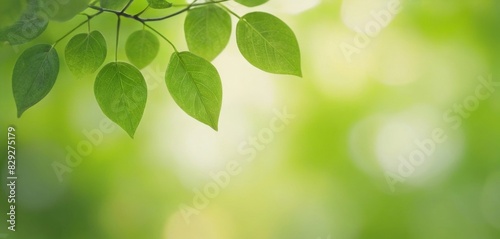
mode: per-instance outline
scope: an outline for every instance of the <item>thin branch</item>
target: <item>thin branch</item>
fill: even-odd
[[[86,24],[87,23],[93,18],[103,13],[103,11],[99,11],[99,12],[93,15],[90,15],[86,18],[88,19],[84,21],[71,30],[66,34],[56,41],[55,42],[53,45],[54,48],[57,44],[68,36],[80,27]]]
[[[113,13],[123,17],[133,19],[142,23],[148,22],[161,21],[170,18],[174,17],[188,11],[192,8],[198,6],[200,6],[210,4],[220,4],[220,3],[229,1],[230,0],[225,0],[213,1],[201,3],[197,3],[198,0],[194,0],[191,4],[185,5],[173,5],[179,7],[181,6],[186,7],[178,11],[168,15],[162,17],[152,18],[141,18],[140,15],[145,12],[148,8],[145,9],[139,13],[135,15],[131,15],[123,11],[119,11],[110,9],[106,9],[101,7],[95,6],[90,5],[89,8],[100,11]],[[133,1],[129,1],[130,4]]]
[[[114,13],[115,14],[122,17],[129,18],[142,22],[144,21],[140,18],[126,13],[122,13],[122,12],[110,9],[107,9],[95,6],[88,6],[92,9],[104,12]]]
[[[200,6],[212,4],[217,3],[221,3],[226,2],[231,0],[220,0],[218,1],[212,1],[200,3],[193,4],[193,8],[195,6]],[[191,5],[189,4],[172,4],[172,7],[185,7]]]
[[[149,3],[148,6],[140,12],[134,15],[134,17],[139,17],[140,16],[147,11],[150,7]]]
[[[122,9],[121,13],[124,13],[130,6],[134,0],[129,0],[126,6]]]
[[[129,1],[122,11],[118,11],[110,9],[106,9],[101,7],[95,6],[95,3],[89,5],[89,8],[99,11],[98,13],[89,17],[89,20],[94,17],[104,12],[107,12],[116,14],[118,18],[116,37],[115,62],[118,58],[118,51],[119,37],[121,21],[121,17],[133,19],[142,23],[146,27],[150,29],[170,44],[177,53],[178,51],[174,44],[167,38],[158,31],[152,27],[145,23],[147,22],[161,21],[181,14],[190,10],[192,7],[205,5],[210,4],[219,4],[224,7],[228,11],[232,12],[220,3],[230,1],[228,0],[210,1],[202,3],[197,3],[198,0],[194,0],[191,4],[185,5],[172,5],[175,7],[185,7],[178,11],[168,15],[162,17],[154,18],[141,18],[140,15],[144,13],[149,7],[147,7],[136,15],[131,15],[125,12],[131,4],[132,4],[133,0],[129,0]],[[78,26],[78,27],[84,24],[85,22]],[[68,36],[71,32],[67,34]]]
[[[99,1],[100,0],[95,0],[88,5],[90,6],[95,6]]]
[[[121,22],[121,18],[118,14],[117,16],[118,18],[117,25],[116,38],[115,55],[115,62],[119,61],[118,60],[118,48],[119,42],[120,30]]]
[[[220,3],[217,4],[220,6],[225,10],[239,19],[243,18],[228,8],[224,5]]]
[[[155,21],[159,21],[167,19],[181,14],[188,11],[193,7],[194,7],[196,3],[199,0],[194,0],[193,3],[189,4],[188,6],[181,10],[172,14],[162,17],[156,18],[141,19],[144,21],[142,22]]]
[[[144,26],[145,26],[152,30],[153,31],[166,41],[171,45],[175,52],[178,52],[177,48],[175,46],[171,41],[158,31],[152,27],[147,24],[144,24]]]

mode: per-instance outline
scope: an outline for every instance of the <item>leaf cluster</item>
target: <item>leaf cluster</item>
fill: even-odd
[[[91,2],[87,0],[25,0],[16,5],[17,0],[9,4],[22,7],[17,19],[7,26],[0,26],[0,41],[6,41],[13,45],[28,43],[42,34],[47,27],[50,21],[67,21],[83,11],[87,19],[63,36],[53,44],[40,44],[32,46],[20,55],[13,70],[12,81],[12,88],[19,118],[28,109],[38,103],[50,92],[58,77],[60,60],[56,47],[60,41],[69,36],[81,26],[89,24],[88,32],[73,35],[64,49],[64,56],[68,67],[75,78],[81,78],[98,72],[94,84],[95,97],[103,113],[133,137],[144,113],[148,92],[144,78],[140,70],[152,63],[160,52],[160,39],[167,41],[172,47],[174,51],[166,68],[165,83],[173,99],[182,110],[195,119],[217,130],[223,97],[221,78],[217,70],[211,62],[225,49],[233,32],[231,15],[237,19],[235,32],[238,47],[243,57],[255,67],[270,73],[302,76],[300,50],[294,32],[282,21],[273,15],[262,12],[251,12],[241,17],[223,4],[229,0],[209,0],[203,3],[173,4],[166,0],[147,0],[148,7],[135,15],[126,12],[134,0],[103,0]],[[179,51],[169,39],[149,24],[150,22],[163,21],[186,12],[184,30],[188,51]],[[89,21],[104,13],[109,13],[118,15],[115,49],[115,61],[105,64],[108,53],[108,43],[102,33],[96,30],[91,31]],[[132,19],[141,23],[145,26],[130,34],[126,40],[125,51],[128,61],[118,61],[117,52],[122,18]],[[180,8],[180,10],[165,16],[150,18],[141,17],[149,8],[160,9]],[[268,0],[233,0],[249,8],[263,4]],[[58,11],[49,12],[49,4],[55,4]]]

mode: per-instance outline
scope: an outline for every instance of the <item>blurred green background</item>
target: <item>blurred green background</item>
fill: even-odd
[[[239,54],[234,36],[226,50],[213,62],[221,74],[224,90],[224,99],[218,133],[190,118],[176,106],[165,87],[164,74],[172,49],[162,41],[162,51],[153,64],[142,71],[148,83],[149,97],[143,119],[133,140],[117,126],[110,128],[93,95],[93,76],[75,80],[65,64],[63,54],[67,38],[57,48],[61,61],[61,70],[55,86],[48,96],[18,119],[11,89],[11,74],[16,60],[23,50],[35,43],[52,43],[84,19],[83,15],[66,22],[51,22],[44,34],[31,43],[15,47],[3,43],[0,47],[0,66],[1,144],[1,202],[0,238],[45,239],[119,239],[235,239],[320,239],[388,238],[441,239],[500,238],[500,95],[494,82],[499,82],[500,2],[495,0],[470,0],[452,1],[412,0],[397,2],[389,0],[270,0],[266,5],[250,9],[231,2],[225,4],[240,15],[250,11],[268,11],[286,21],[296,34],[301,47],[304,78],[266,74],[253,67]],[[17,127],[17,231],[7,231],[7,126]],[[91,22],[91,28],[102,31],[108,42],[108,62],[113,61],[116,15],[104,14]],[[187,50],[182,30],[184,15],[154,25],[182,50]],[[124,18],[118,58],[126,62],[124,47],[126,36],[141,28],[140,24]],[[429,154],[415,142],[429,142],[435,129],[445,132],[446,141],[433,144]],[[400,4],[400,11],[386,19],[388,24],[384,28],[375,16],[389,9],[388,4]],[[295,116],[277,132],[269,127],[284,110]],[[374,29],[379,28],[374,36],[359,38],[368,25]],[[213,187],[217,181],[211,175],[228,175],[222,187]],[[137,13],[146,5],[146,1],[136,1],[129,10]],[[238,173],[229,176],[227,166],[238,164]],[[171,10],[147,12],[151,17]],[[355,46],[357,38],[365,40],[363,47]],[[481,79],[492,80],[490,91]],[[346,55],[344,51],[349,44],[354,53]],[[401,175],[401,166],[411,173]],[[477,88],[481,94],[489,95],[479,100]],[[86,32],[86,26],[76,32]]]

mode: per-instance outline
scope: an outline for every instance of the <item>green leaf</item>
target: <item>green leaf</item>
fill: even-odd
[[[158,53],[160,47],[160,43],[157,37],[152,33],[146,30],[140,30],[131,34],[127,40],[125,49],[128,58],[132,64],[141,69],[148,65],[154,60]]]
[[[85,33],[79,34],[74,36],[68,43],[65,50],[66,62],[70,70],[75,76],[80,77],[90,74],[94,73],[104,62],[107,54],[107,48],[105,39],[101,33],[97,31],[94,31],[89,34]]]
[[[220,54],[227,45],[229,41],[231,33],[231,17],[225,10],[215,5],[207,5],[190,10],[186,18],[184,27],[185,29],[186,40],[190,51],[199,56],[203,57],[209,61],[212,61],[216,56]]]
[[[302,76],[301,65],[300,51],[296,37],[292,30],[282,21],[274,16],[266,13],[258,12],[254,12],[243,16],[238,22],[236,31],[237,43],[241,53],[251,64],[258,68],[267,72],[279,74],[289,74],[298,76]]]
[[[57,10],[57,12],[50,14],[49,13],[51,20],[53,20],[63,22],[71,19],[81,12],[85,10],[88,6],[90,0],[76,0],[56,1],[52,1],[48,0],[45,2],[51,3],[56,6],[52,6]],[[52,9],[50,5],[49,5],[47,9]],[[64,3],[59,3],[59,2],[63,2]]]
[[[163,9],[172,7],[172,3],[169,2],[165,0],[148,0],[149,5],[151,8],[158,9]]]
[[[42,3],[38,0],[28,0],[24,11],[19,19],[13,25],[0,29],[0,41],[8,41],[12,45],[17,45],[26,43],[38,37],[44,32],[48,25],[48,17],[41,8]]]
[[[261,5],[269,1],[267,0],[234,0],[237,2],[245,6],[249,7],[253,7]]]
[[[219,74],[214,66],[206,60],[189,52],[175,52],[172,56],[166,74],[166,83],[169,91],[175,101],[186,113],[199,121],[208,125],[217,131],[218,129],[218,121],[222,103],[222,86]]]
[[[147,99],[147,89],[145,80],[140,71],[130,64],[121,62],[114,62],[106,65],[98,74],[94,85],[94,90],[95,96],[100,107],[105,115],[122,128],[133,138],[136,130],[141,120],[145,107]]]
[[[59,59],[55,48],[47,44],[43,44],[39,45],[36,45],[24,51],[17,61],[14,68],[12,80],[12,87],[17,109],[17,114],[19,118],[28,109],[43,99],[51,90],[57,78],[59,70]]]
[[[100,0],[100,4],[102,8],[116,10],[121,11],[127,4],[129,0]]]

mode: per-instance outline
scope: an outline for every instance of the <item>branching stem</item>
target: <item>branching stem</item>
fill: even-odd
[[[140,16],[147,11],[150,7],[150,5],[147,6],[147,7],[140,12],[133,16],[135,17],[139,17]]]
[[[161,21],[169,18],[174,17],[190,10],[193,6],[194,5],[190,5],[178,11],[163,17],[155,18],[141,18],[140,15],[131,15],[127,13],[110,9],[107,9],[95,6],[89,6],[89,8],[104,12],[107,12],[114,13],[122,17],[133,19],[142,23],[149,22],[157,21]]]
[[[228,8],[224,5],[220,3],[217,4],[220,6],[225,10],[239,19],[243,18]],[[211,2],[214,3],[216,2]]]
[[[145,24],[143,25],[150,29],[157,34],[171,45],[175,52],[178,52],[177,48],[175,46],[171,41],[158,31],[152,27],[147,24]]]
[[[87,15],[87,20],[81,23],[62,37],[56,41],[53,45],[54,48],[58,43],[64,39],[80,27],[87,23],[89,23],[91,19],[105,12],[112,13],[116,14],[118,18],[117,24],[116,39],[115,62],[118,58],[118,50],[119,38],[121,22],[121,17],[132,19],[142,23],[146,27],[153,31],[169,43],[177,53],[178,51],[174,44],[167,38],[158,31],[146,23],[149,22],[161,21],[170,18],[174,17],[188,11],[193,7],[211,4],[218,4],[227,11],[238,18],[242,18],[221,3],[226,2],[231,0],[219,0],[217,1],[213,0],[201,3],[197,3],[198,0],[194,0],[191,4],[175,4],[171,6],[176,7],[185,7],[178,11],[162,17],[150,18],[142,18],[140,17],[143,13],[149,9],[149,5],[143,10],[137,14],[133,15],[126,13],[126,11],[130,6],[134,0],[129,0],[127,4],[121,11],[110,9],[103,8],[95,5],[99,2],[96,0],[89,4],[88,8],[93,9],[99,11],[92,15]],[[90,24],[89,26],[89,32],[90,30]]]
[[[218,1],[211,1],[200,3],[193,4],[193,6],[199,6],[211,4],[217,3],[221,3],[231,1],[229,0],[220,0]],[[174,4],[171,6],[176,7],[185,7],[191,5],[189,4]]]
[[[178,11],[162,17],[150,18],[142,18],[140,17],[145,11],[149,9],[149,6],[140,12],[134,15],[129,14],[125,12],[133,1],[134,0],[130,0],[125,8],[121,11],[114,10],[112,9],[108,9],[93,5],[89,5],[89,8],[100,11],[112,13],[120,15],[122,17],[133,19],[142,23],[148,22],[159,21],[174,17],[188,11],[192,8],[197,6],[201,6],[211,4],[216,4],[226,2],[231,0],[210,1],[201,3],[197,3],[197,0],[190,4],[175,4],[171,6],[176,7],[185,7]]]
[[[122,9],[121,13],[124,13],[130,6],[134,0],[129,0],[126,6]]]
[[[66,34],[57,40],[53,45],[54,48],[57,44],[68,36],[80,27],[84,25],[90,21],[90,20],[99,15],[103,13],[103,11],[100,11],[92,15],[87,16],[87,20],[84,21],[71,30]]]
[[[118,60],[118,49],[119,41],[120,31],[121,23],[121,19],[120,15],[117,15],[118,18],[117,23],[116,38],[115,55],[115,62],[119,61]]]

